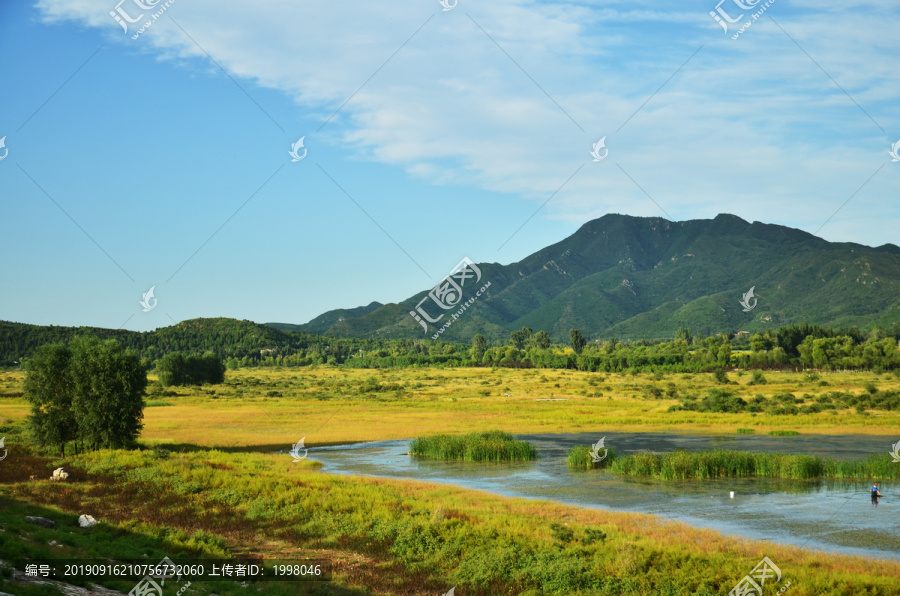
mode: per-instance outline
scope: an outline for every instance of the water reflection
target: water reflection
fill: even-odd
[[[729,534],[834,552],[900,559],[899,483],[873,479],[851,482],[840,480],[732,479],[718,480],[660,481],[622,477],[596,470],[572,471],[565,466],[566,452],[575,445],[589,445],[605,435],[607,445],[620,454],[720,448],[819,455],[827,457],[853,459],[881,452],[892,438],[854,435],[780,437],[740,435],[722,437],[679,434],[603,432],[599,433],[520,435],[537,446],[539,460],[501,465],[423,460],[407,455],[409,440],[389,441],[310,449],[310,458],[323,462],[325,472],[409,479],[452,484],[502,495],[551,500],[581,506],[655,514]],[[884,496],[876,510],[869,496],[870,480],[877,480]]]

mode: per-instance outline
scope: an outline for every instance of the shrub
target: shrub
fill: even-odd
[[[731,383],[726,373],[723,368],[718,368],[714,370],[713,375],[715,381],[721,384],[727,384]]]
[[[564,543],[570,543],[574,538],[574,531],[569,527],[556,523],[551,523],[550,528],[554,539]]]
[[[585,544],[590,544],[600,542],[605,542],[607,535],[605,532],[591,528],[587,528],[585,531],[585,535],[582,541]]]
[[[761,370],[752,370],[752,377],[748,385],[756,385],[767,384],[767,380]]]

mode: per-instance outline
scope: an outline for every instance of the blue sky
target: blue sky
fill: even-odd
[[[736,39],[737,23],[724,32],[710,14],[717,2],[477,2],[463,0],[446,12],[436,0],[269,2],[176,0],[136,39],[138,29],[165,1],[42,0],[36,3],[0,3],[1,136],[6,136],[0,164],[0,320],[149,330],[194,317],[226,316],[257,321],[303,322],[331,308],[397,301],[432,286],[466,255],[476,262],[512,263],[572,233],[585,222],[610,212],[684,220],[731,212],[744,218],[798,227],[832,241],[898,245],[900,167],[887,152],[900,137],[900,4],[879,2],[821,2],[776,0]],[[723,13],[747,21],[765,2],[724,0]],[[109,13],[117,8],[138,21],[125,32]],[[588,151],[604,135],[608,156],[595,163]],[[287,152],[302,135],[307,155],[295,163]],[[144,313],[138,301],[152,285],[157,307]]]

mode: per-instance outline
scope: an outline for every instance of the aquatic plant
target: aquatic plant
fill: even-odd
[[[584,445],[579,445],[570,449],[567,454],[566,463],[567,467],[589,469],[605,467],[615,456],[615,450],[611,448],[605,448],[606,455],[601,461],[597,462],[593,461],[591,447]]]
[[[528,442],[516,439],[509,433],[498,431],[488,431],[457,435],[436,435],[417,438],[410,443],[410,454],[435,459],[470,461],[520,461],[535,460],[537,450]]]
[[[761,477],[799,479],[826,478],[853,479],[867,479],[872,478],[891,479],[900,478],[900,466],[892,465],[892,459],[888,454],[876,455],[864,460],[840,460],[805,454],[770,453],[726,450],[692,452],[682,451],[661,454],[643,453],[621,456],[612,460],[607,466],[610,472],[633,476],[647,476],[662,480],[708,479],[734,477]]]

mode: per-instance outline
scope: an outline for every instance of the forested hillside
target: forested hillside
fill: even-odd
[[[900,247],[890,244],[875,248],[851,243],[831,243],[801,230],[758,222],[750,223],[727,213],[713,219],[675,222],[664,219],[609,214],[587,223],[571,236],[512,264],[478,263],[479,281],[462,289],[463,300],[472,299],[475,289],[491,284],[441,335],[439,339],[468,342],[478,333],[493,341],[502,341],[514,330],[524,326],[548,332],[554,341],[566,342],[570,328],[580,329],[588,340],[616,337],[644,339],[673,337],[682,326],[708,335],[741,331],[762,332],[793,323],[813,323],[827,326],[868,328],[900,324]],[[428,288],[400,303],[332,311],[291,329],[340,337],[430,339],[457,309],[445,310],[428,297]],[[424,329],[411,314],[424,298],[422,309],[432,317],[442,319]],[[753,309],[742,307],[741,298],[754,287]]]

